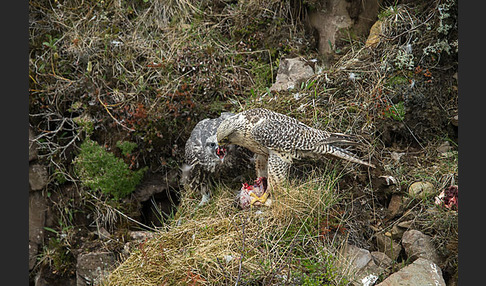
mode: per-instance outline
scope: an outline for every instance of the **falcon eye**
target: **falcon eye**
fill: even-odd
[[[228,137],[223,138],[220,142],[220,144],[225,144],[229,143],[229,141]]]

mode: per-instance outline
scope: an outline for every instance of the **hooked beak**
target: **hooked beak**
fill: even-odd
[[[220,160],[221,164],[224,163],[224,160],[227,152],[226,147],[218,145],[216,148],[216,153],[218,157]]]

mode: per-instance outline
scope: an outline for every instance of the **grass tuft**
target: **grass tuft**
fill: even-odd
[[[129,258],[112,273],[109,280],[111,285],[183,285],[195,283],[200,285],[262,283],[266,285],[277,285],[290,282],[323,283],[332,282],[336,285],[345,285],[346,278],[336,267],[330,246],[336,242],[334,238],[324,236],[321,229],[327,219],[331,209],[339,202],[339,195],[336,191],[336,172],[330,171],[323,174],[312,173],[306,180],[294,180],[287,185],[273,192],[273,205],[269,208],[257,208],[241,210],[234,205],[235,193],[222,186],[217,188],[210,203],[197,209],[198,199],[191,199],[192,194],[188,194],[184,197],[177,213],[166,229],[160,231],[154,239],[142,243],[133,249]]]

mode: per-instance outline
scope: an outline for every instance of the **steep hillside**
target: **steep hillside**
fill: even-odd
[[[392,263],[380,269],[376,284],[416,260],[403,238],[405,231],[418,230],[431,241],[438,266],[447,285],[457,285],[458,205],[437,196],[447,190],[457,202],[458,94],[458,68],[457,1],[303,1],[299,0],[211,1],[172,0],[154,1],[36,1],[29,4],[29,98],[30,180],[29,266],[32,286],[42,280],[51,285],[72,285],[84,277],[98,276],[106,285],[218,285],[225,284],[290,285],[345,285],[356,282],[359,271],[341,262],[352,245],[366,251],[386,254]],[[242,211],[233,202],[242,182],[223,179],[212,187],[214,196],[210,204],[197,208],[200,194],[186,190],[179,184],[185,143],[196,123],[205,118],[215,118],[225,111],[238,112],[256,107],[264,107],[293,117],[315,128],[357,135],[365,144],[355,152],[363,158],[370,159],[378,168],[370,169],[331,159],[300,162],[292,166],[289,185],[273,195],[274,205]],[[92,254],[105,253],[112,265],[100,276],[84,269],[83,261]],[[285,61],[295,59],[311,70],[310,74],[293,82],[283,80]],[[255,179],[251,169],[241,177],[246,183]]]

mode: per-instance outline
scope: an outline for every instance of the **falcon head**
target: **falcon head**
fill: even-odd
[[[208,138],[205,144],[206,154],[209,154],[210,158],[210,159],[214,164],[215,165],[224,163],[224,159],[227,153],[227,149],[223,146],[219,146],[216,141],[216,136],[214,135]]]

